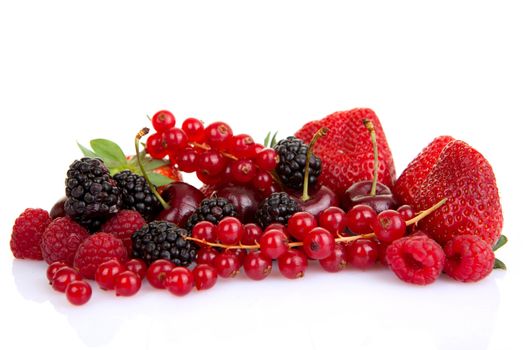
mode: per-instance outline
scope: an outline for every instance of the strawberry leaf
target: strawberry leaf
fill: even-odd
[[[496,258],[494,262],[494,266],[493,269],[501,269],[505,270],[507,269],[505,264],[500,260]]]
[[[505,235],[501,235],[497,242],[496,243],[493,247],[492,250],[495,251],[497,250],[506,244],[508,241],[507,237]]]
[[[153,172],[148,172],[147,175],[152,184],[158,187],[166,185],[172,183],[173,181],[172,179],[163,175]]]
[[[90,144],[95,153],[105,162],[108,167],[115,168],[121,167],[127,165],[127,160],[125,155],[121,148],[117,144],[112,141],[105,139],[94,139],[90,141]]]
[[[96,153],[89,149],[77,142],[77,146],[78,146],[85,157],[93,158],[97,158],[98,156]]]

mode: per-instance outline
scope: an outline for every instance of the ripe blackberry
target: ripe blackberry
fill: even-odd
[[[279,156],[279,161],[276,168],[277,174],[284,185],[292,189],[298,190],[302,190],[303,188],[308,147],[303,141],[293,136],[290,136],[285,139],[279,141],[274,147]],[[316,184],[318,178],[321,173],[321,159],[312,153],[310,157],[309,166],[308,184],[310,188]]]
[[[188,220],[186,224],[186,228],[188,232],[192,232],[194,226],[199,222],[203,221],[207,221],[211,222],[216,225],[219,221],[225,217],[237,217],[238,215],[233,204],[228,200],[222,197],[218,197],[214,198],[207,198],[201,201],[200,205]]]
[[[139,258],[145,261],[148,265],[159,259],[166,259],[178,266],[188,266],[195,260],[198,247],[192,242],[183,238],[188,235],[188,231],[172,223],[163,221],[152,221],[135,232],[132,236],[132,254],[134,258]]]
[[[276,192],[268,197],[260,204],[256,214],[256,219],[258,223],[263,229],[273,223],[279,223],[285,225],[287,225],[289,219],[292,215],[300,210],[298,203],[294,200],[285,192]]]
[[[147,183],[144,177],[127,170],[125,170],[118,173],[113,176],[122,192],[123,208],[137,211],[142,214],[143,217],[148,220],[156,216],[161,211],[161,204],[152,192]]]
[[[70,165],[65,183],[66,185],[66,200],[64,207],[66,214],[82,225],[86,227],[93,232],[97,230],[109,215],[117,212],[120,208],[122,203],[121,192],[116,183],[111,177],[107,168],[101,160],[97,158],[83,158],[80,160],[76,160]]]

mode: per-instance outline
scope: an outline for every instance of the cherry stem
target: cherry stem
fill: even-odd
[[[302,201],[306,201],[310,199],[308,192],[309,176],[310,164],[310,160],[313,150],[315,144],[319,138],[325,136],[330,129],[323,127],[316,132],[312,138],[307,149],[306,160],[304,176],[303,188]]]
[[[146,172],[142,163],[141,156],[139,150],[139,144],[141,138],[149,133],[149,128],[145,127],[138,132],[135,138],[135,148],[137,159],[138,164],[143,177],[144,177],[150,189],[162,205],[164,209],[169,209],[170,207],[158,192],[155,186],[151,182]]]
[[[371,141],[373,146],[374,162],[374,171],[372,184],[370,194],[372,196],[376,196],[378,177],[378,166],[379,168],[378,159],[378,149],[375,129],[373,123],[369,120],[364,118],[363,123],[365,127],[366,127],[370,134]]]

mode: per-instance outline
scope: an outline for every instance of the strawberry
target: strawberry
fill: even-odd
[[[444,147],[450,142],[454,140],[454,138],[450,136],[441,136],[436,138],[426,147],[421,151],[415,159],[411,161],[396,182],[393,190],[397,201],[400,204],[408,204],[413,205],[414,201],[414,197],[418,190],[421,184],[426,178],[429,173],[436,162]]]
[[[416,210],[424,210],[446,197],[447,201],[441,208],[420,222],[417,226],[442,245],[452,238],[460,235],[469,234],[476,235],[492,246],[500,238],[503,221],[502,211],[495,176],[489,163],[480,153],[463,141],[456,140],[449,143],[442,151],[438,158],[436,163],[420,186],[415,196],[414,201]]]
[[[378,181],[391,188],[395,180],[395,170],[393,158],[379,120],[373,110],[366,108],[359,108],[348,111],[336,112],[321,120],[308,122],[294,135],[308,143],[312,138],[316,131],[323,127],[329,128],[328,133],[315,144],[314,152],[322,161],[322,170],[319,180],[320,184],[328,187],[341,197],[349,186],[358,181],[372,179],[374,161],[373,148],[368,130],[363,124],[363,118],[371,121],[375,127],[379,154],[379,172]]]

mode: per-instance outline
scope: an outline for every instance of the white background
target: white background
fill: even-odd
[[[232,1],[145,2],[129,1],[1,1],[0,6],[0,106],[2,153],[0,208],[0,348],[106,349],[119,347],[138,348],[321,349],[345,348],[380,349],[523,349],[524,277],[523,248],[523,127],[525,87],[524,14],[519,1],[442,1],[431,4],[421,1],[371,1],[354,4],[350,2]],[[250,282],[244,277],[222,281],[212,290],[179,298],[146,287],[134,298],[118,298],[94,288],[93,298],[85,307],[75,308],[46,284],[44,262],[14,261],[8,245],[14,218],[27,207],[49,208],[63,193],[64,174],[69,164],[80,155],[75,143],[101,137],[113,139],[131,153],[134,134],[148,123],[146,116],[160,109],[170,109],[181,120],[192,115],[208,122],[224,119],[238,132],[248,132],[260,141],[268,130],[279,130],[281,136],[291,134],[307,121],[353,107],[372,107],[381,119],[395,158],[398,175],[416,154],[437,135],[448,134],[468,142],[484,154],[492,164],[498,180],[505,219],[504,231],[511,242],[497,254],[508,266],[508,272],[498,271],[478,284],[461,284],[444,277],[426,288],[405,284],[385,269],[363,272],[349,270],[336,274],[325,273],[313,265],[302,280],[284,280],[276,270],[265,282]]]

